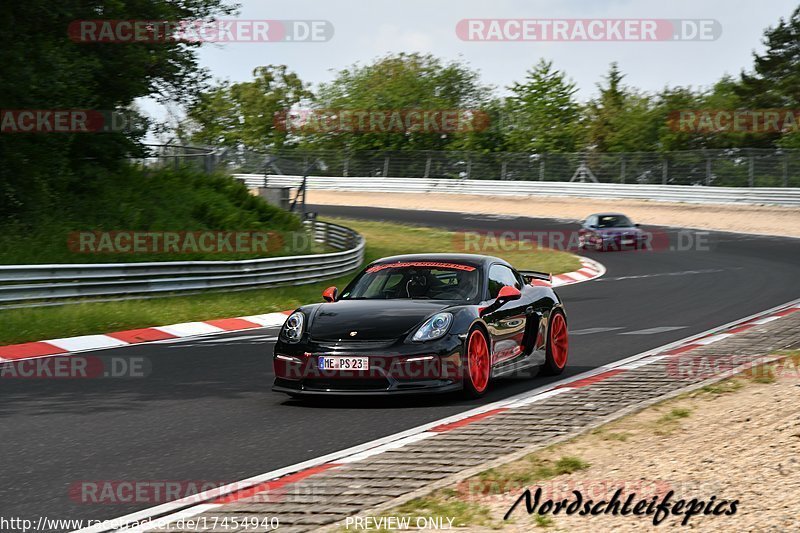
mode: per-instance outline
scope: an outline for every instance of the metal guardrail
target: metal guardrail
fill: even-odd
[[[315,241],[339,250],[331,253],[234,261],[201,261],[98,264],[6,265],[0,266],[0,303],[7,307],[22,306],[52,305],[52,300],[95,297],[144,297],[148,295],[219,289],[237,289],[305,284],[336,277],[356,270],[363,263],[365,242],[362,236],[349,228],[326,222],[312,221],[310,230]]]
[[[448,179],[420,178],[348,177],[323,177],[313,176],[308,178],[308,187],[312,189],[340,190],[344,191],[465,194],[500,196],[560,196],[605,199],[631,199],[691,203],[746,204],[763,205],[800,206],[800,188],[755,188],[599,183]],[[269,175],[266,180],[270,186],[298,187],[301,182],[302,176]],[[254,174],[235,174],[234,177],[243,181],[250,187],[262,187],[266,176]]]

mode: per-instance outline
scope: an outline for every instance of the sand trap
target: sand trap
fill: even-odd
[[[774,206],[724,205],[708,205],[654,202],[634,200],[601,200],[558,197],[529,197],[517,198],[470,195],[377,193],[312,190],[308,192],[308,202],[317,204],[363,206],[465,212],[485,214],[504,214],[535,217],[581,219],[592,213],[608,211],[625,213],[636,222],[646,224],[697,228],[770,235],[800,237],[800,209]]]

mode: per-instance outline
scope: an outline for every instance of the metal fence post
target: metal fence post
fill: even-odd
[[[754,158],[752,155],[749,159],[748,180],[748,187],[754,187]]]
[[[544,181],[545,175],[545,158],[543,154],[540,159],[539,177],[539,181]]]
[[[788,187],[788,154],[785,154],[783,160],[783,187]]]
[[[624,155],[622,155],[621,158],[621,164],[620,181],[623,185],[625,183],[626,167],[626,160]]]
[[[662,178],[662,184],[666,185],[668,182],[668,171],[669,173],[668,164],[668,160],[665,156],[663,161]]]
[[[506,179],[507,167],[507,162],[505,159],[502,161],[501,168],[501,174],[500,178],[501,180],[505,180]]]
[[[389,162],[390,156],[386,155],[384,161],[383,176],[386,177],[388,176],[389,168]]]
[[[466,175],[466,179],[470,179],[471,177],[471,169],[472,163],[471,159],[468,159],[467,162],[467,168]]]
[[[706,186],[710,186],[711,185],[712,177],[712,165],[711,160],[710,158],[706,158]]]
[[[424,174],[424,178],[428,178],[430,174],[431,165],[432,161],[431,156],[432,155],[428,154],[426,160],[425,170]]]

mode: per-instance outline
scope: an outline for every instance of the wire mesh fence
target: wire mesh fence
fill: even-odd
[[[241,174],[303,175],[308,173],[318,176],[426,178],[472,179],[532,181],[565,181],[636,184],[693,185],[747,187],[800,187],[800,150],[736,149],[666,152],[596,153],[485,153],[454,151],[396,151],[282,150],[262,153],[241,148],[211,149],[173,146],[153,147],[154,155],[141,161],[147,167],[190,165],[208,171],[216,170]]]

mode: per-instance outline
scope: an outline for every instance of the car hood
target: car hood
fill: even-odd
[[[408,334],[428,316],[451,306],[457,302],[437,300],[342,300],[337,302],[320,304],[315,312],[309,331],[311,338],[317,340],[382,340],[395,339]],[[355,336],[350,334],[356,332]]]

